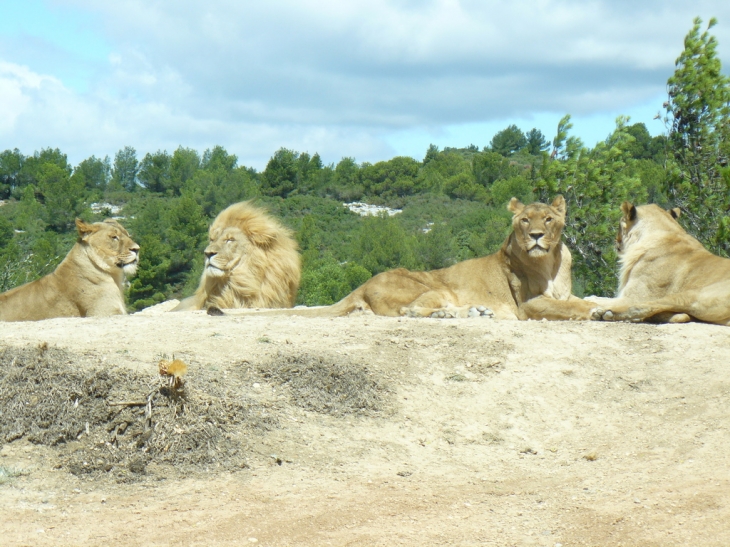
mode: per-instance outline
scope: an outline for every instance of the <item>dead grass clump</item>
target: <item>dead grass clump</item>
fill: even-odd
[[[60,463],[76,475],[120,469],[120,476],[143,473],[146,465],[153,462],[167,464],[181,470],[188,466],[240,467],[246,432],[275,428],[278,420],[265,408],[242,395],[241,381],[233,378],[222,381],[204,366],[195,367],[200,373],[189,372],[184,388],[172,389],[168,377],[160,377],[152,368],[149,375],[117,367],[103,367],[92,359],[54,348],[0,348],[0,445],[23,437],[34,443],[57,447]]]
[[[331,415],[361,413],[369,414],[380,412],[386,409],[388,400],[388,391],[385,385],[365,366],[340,357],[336,358],[319,355],[302,354],[286,355],[280,353],[271,361],[261,366],[259,371],[262,376],[288,389],[292,403],[304,409]]]
[[[37,348],[4,348],[0,353],[0,444],[24,437],[34,443],[52,446],[76,439],[90,426],[108,422],[117,411],[107,406],[106,399],[114,385],[129,385],[135,382],[126,371],[119,371],[113,374],[108,370],[81,371],[72,368],[73,358],[62,350],[44,347]]]

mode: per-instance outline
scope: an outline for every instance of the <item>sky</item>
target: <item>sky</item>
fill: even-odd
[[[572,133],[590,147],[609,136],[620,114],[645,124],[653,135],[662,134],[665,125],[655,118],[666,99],[666,83],[695,16],[719,19],[710,32],[719,39],[718,56],[730,68],[730,2],[723,0],[506,0],[169,0],[0,0],[0,150],[18,148],[26,156],[46,147],[59,148],[74,166],[87,157],[112,157],[124,146],[134,146],[140,159],[145,153],[187,147],[202,151],[218,144],[237,156],[240,164],[261,170],[279,147],[320,155],[325,163],[336,163],[345,156],[372,163],[404,154],[422,160],[430,143],[443,147],[488,146],[495,133],[514,123],[525,132],[535,127],[551,140],[563,115],[572,115]]]

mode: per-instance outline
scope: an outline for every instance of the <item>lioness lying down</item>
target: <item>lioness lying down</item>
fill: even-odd
[[[547,318],[552,319],[588,319],[593,305],[571,295],[571,254],[561,241],[566,209],[564,197],[558,196],[551,205],[536,203],[526,206],[514,197],[507,207],[514,215],[512,222],[513,229],[500,250],[489,256],[464,261],[448,268],[430,271],[411,271],[401,268],[381,273],[373,277],[336,304],[322,308],[283,310],[269,313],[315,317],[340,316],[357,311],[367,311],[386,316],[439,317],[466,317],[477,314],[492,315],[501,319]]]
[[[694,320],[730,326],[730,259],[719,257],[706,250],[700,242],[686,232],[675,219],[679,217],[679,208],[667,212],[656,205],[635,206],[625,201],[621,207],[623,213],[617,238],[620,266],[618,297],[614,299],[591,298],[598,305],[592,314],[595,319],[619,321],[684,322]]]
[[[117,221],[108,219],[103,222],[88,224],[76,218],[78,241],[52,274],[0,294],[0,321],[29,321],[60,317],[106,316],[126,313],[123,290],[125,275],[133,275],[137,269],[139,247],[130,237],[127,231]]]

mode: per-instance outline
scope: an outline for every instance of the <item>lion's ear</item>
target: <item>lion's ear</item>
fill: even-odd
[[[93,224],[86,223],[77,217],[75,220],[76,227],[80,238],[85,238],[99,230],[99,227]]]
[[[623,213],[625,218],[630,221],[635,221],[637,213],[636,208],[633,204],[627,201],[624,201],[621,206],[621,210]]]
[[[276,235],[268,231],[258,230],[246,230],[246,234],[249,239],[252,243],[258,247],[263,248],[267,248],[271,246],[274,242],[276,238]]]
[[[673,208],[668,211],[671,216],[675,219],[678,219],[681,215],[681,209],[677,207],[675,208]]]
[[[515,215],[517,215],[521,213],[525,206],[517,197],[513,197],[508,204],[507,208]]]
[[[563,216],[565,216],[566,210],[566,203],[564,197],[561,195],[556,196],[551,205],[554,208]]]

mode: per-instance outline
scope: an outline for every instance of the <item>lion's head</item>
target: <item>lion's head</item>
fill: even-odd
[[[644,205],[637,207],[625,200],[621,206],[622,215],[616,239],[616,249],[620,256],[635,242],[639,240],[645,232],[650,230],[652,234],[657,233],[683,233],[683,230],[676,221],[681,215],[681,210],[677,208],[665,210],[654,204]]]
[[[196,307],[240,308],[251,307],[292,307],[295,301],[300,279],[300,259],[296,244],[291,232],[261,209],[254,207],[248,202],[241,202],[230,206],[219,214],[209,229],[209,244],[205,250],[205,264],[201,283],[196,293],[197,301]]]
[[[563,196],[557,196],[550,205],[539,203],[533,203],[526,206],[516,198],[512,198],[509,203],[508,208],[513,214],[512,225],[516,241],[522,250],[531,258],[539,258],[547,255],[560,243],[565,221],[566,205]]]
[[[92,262],[101,270],[114,274],[122,272],[127,276],[134,275],[138,266],[139,254],[139,245],[133,241],[125,228],[115,220],[111,219],[91,224],[76,218],[76,225],[79,238],[78,241]]]

